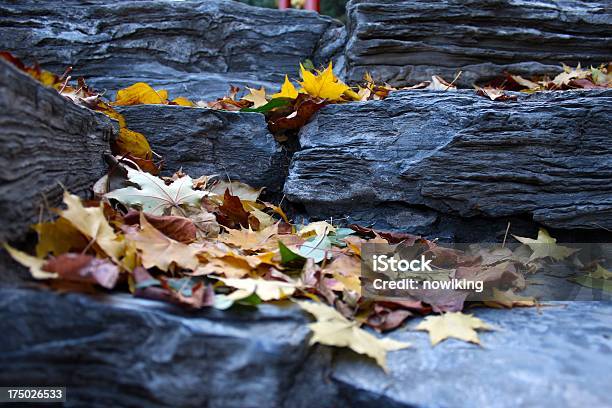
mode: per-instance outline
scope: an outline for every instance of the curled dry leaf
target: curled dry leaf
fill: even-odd
[[[159,216],[143,213],[144,216],[149,223],[155,228],[167,236],[179,242],[187,244],[195,241],[197,228],[191,219],[178,216]],[[140,220],[140,212],[131,210],[124,216],[124,223],[127,225],[139,224]]]
[[[115,233],[105,217],[102,205],[95,207],[84,208],[79,197],[65,192],[64,195],[64,202],[68,208],[60,212],[61,217],[69,221],[74,227],[100,247],[106,254],[112,258],[115,262],[119,262],[119,260],[124,253],[124,244]]]
[[[155,267],[167,272],[174,263],[179,267],[191,270],[195,270],[198,266],[199,262],[197,255],[199,251],[196,248],[171,239],[153,227],[141,213],[140,223],[141,229],[137,230],[129,229],[126,233],[126,238],[134,243],[136,247],[141,253],[143,266],[148,269]]]
[[[66,253],[48,260],[43,266],[43,270],[48,272],[55,273],[61,278],[70,281],[86,283],[94,283],[111,290],[117,282],[119,275],[119,267],[107,260],[99,259],[89,255],[70,253]]]

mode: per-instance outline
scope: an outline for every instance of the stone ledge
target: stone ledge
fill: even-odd
[[[542,224],[553,228],[612,229],[612,152],[609,141],[609,130],[612,126],[612,90],[540,93],[531,96],[519,95],[519,101],[493,102],[470,91],[452,92],[398,92],[383,101],[326,106],[300,132],[301,150],[294,155],[285,187],[285,193],[290,201],[303,205],[312,216],[351,216],[355,209],[373,208],[372,222],[383,216],[385,206],[409,206],[462,217],[496,218],[527,215]]]

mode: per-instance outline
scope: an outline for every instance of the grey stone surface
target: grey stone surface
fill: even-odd
[[[303,206],[312,215],[360,215],[354,208],[371,208],[371,222],[386,218],[390,208],[401,207],[433,210],[454,216],[498,219],[515,216],[528,217],[551,228],[612,229],[612,152],[609,141],[609,130],[612,125],[612,90],[600,91],[572,91],[520,96],[517,101],[493,102],[470,91],[452,92],[398,92],[383,101],[326,106],[300,132],[301,150],[294,155],[285,187],[286,198]]]
[[[314,406],[409,407],[480,406],[503,407],[526,406],[608,406],[612,402],[607,391],[608,375],[610,368],[612,302],[576,302],[556,303],[543,308],[506,310],[474,309],[475,314],[498,330],[480,334],[483,348],[450,339],[432,349],[426,333],[411,331],[419,319],[387,336],[412,343],[412,348],[390,353],[388,357],[389,374],[385,374],[373,361],[348,351],[321,347],[308,348],[308,318],[295,306],[260,305],[257,309],[208,310],[187,312],[171,305],[119,295],[91,297],[79,294],[60,294],[24,288],[14,289],[0,288],[0,331],[5,334],[0,352],[0,385],[67,385],[68,406],[105,407],[109,406],[308,407]]]
[[[87,197],[93,184],[107,170],[102,155],[110,151],[109,140],[116,131],[114,123],[104,115],[79,106],[61,96],[53,89],[45,87],[4,60],[0,60],[0,241],[22,239],[31,224],[37,222],[40,216],[49,212],[41,212],[41,206],[57,207],[61,202],[64,188],[73,193]]]
[[[270,193],[278,193],[282,191],[288,160],[286,153],[268,131],[265,117],[259,113],[228,112],[209,109],[159,105],[140,105],[118,109],[124,115],[128,127],[147,136],[153,150],[164,158],[165,174],[171,174],[181,168],[192,177],[214,174],[247,183],[254,187],[265,187]]]
[[[414,84],[431,78],[434,74],[441,75],[450,81],[459,71],[463,72],[457,82],[461,86],[470,86],[476,81],[486,81],[507,71],[523,75],[557,73],[561,63],[588,66],[612,61],[612,9],[608,0],[594,1],[562,0],[545,1],[531,0],[520,1],[506,0],[448,0],[441,2],[422,0],[351,0],[347,7],[348,42],[346,52],[347,74],[349,80],[360,81],[365,71],[370,71],[376,79],[387,81],[394,85]]]
[[[187,313],[168,305],[121,295],[96,299],[77,294],[61,295],[25,289],[5,289],[0,289],[1,330],[3,334],[3,346],[0,351],[0,385],[62,384],[68,387],[68,406],[227,407],[305,406],[316,395],[324,402],[327,388],[320,376],[327,351],[307,362],[311,355],[306,342],[309,331],[305,324],[307,320],[297,309],[268,306],[239,311]],[[314,370],[309,380],[311,396],[304,392],[299,400],[292,392],[296,378],[302,370]]]
[[[410,330],[418,324],[418,320],[410,321],[407,328],[402,328],[390,335],[394,339],[412,343],[414,347],[392,353],[389,359],[389,376],[383,373],[364,359],[357,363],[355,356],[343,351],[336,358],[331,378],[348,398],[350,406],[431,407],[558,407],[611,406],[612,400],[609,391],[609,372],[612,368],[612,360],[608,357],[612,351],[612,302],[560,302],[551,304],[539,310],[535,308],[506,310],[476,309],[470,311],[498,330],[479,333],[482,347],[450,339],[433,348],[429,345],[428,334]]]
[[[297,74],[300,61],[314,57],[317,48],[326,46],[322,38],[328,30],[334,30],[342,25],[336,20],[310,12],[294,10],[283,11],[253,7],[238,2],[221,0],[175,1],[145,1],[123,0],[111,2],[100,0],[72,0],[60,2],[52,0],[11,0],[0,3],[0,49],[10,50],[19,56],[37,60],[45,67],[61,73],[68,66],[74,66],[74,75],[83,76],[98,89],[107,89],[110,93],[139,81],[146,81],[155,87],[169,89],[171,97],[186,96],[195,99],[211,100],[226,94],[230,83],[241,87],[265,85],[268,90],[276,92],[285,74]]]

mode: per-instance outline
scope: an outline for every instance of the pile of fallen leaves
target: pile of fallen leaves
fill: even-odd
[[[547,91],[558,91],[582,89],[603,89],[612,88],[612,63],[607,64],[603,64],[596,68],[583,69],[579,63],[575,69],[562,63],[562,72],[551,79],[549,76],[542,76],[526,79],[519,75],[515,75],[508,73],[483,87],[476,87],[477,93],[493,100],[509,100],[516,99],[516,96],[508,95],[503,91],[517,91],[527,93],[531,93]]]
[[[535,299],[518,296],[515,292],[525,287],[524,274],[533,272],[543,262],[571,257],[573,250],[555,244],[555,240],[542,230],[536,240],[516,237],[527,245],[514,252],[506,248],[484,249],[475,256],[439,246],[435,242],[409,234],[383,232],[354,225],[348,228],[321,221],[303,225],[292,224],[278,206],[259,200],[260,191],[241,183],[220,181],[210,177],[192,178],[184,174],[161,178],[131,167],[129,161],[117,163],[125,177],[114,176],[113,183],[96,183],[96,200],[84,201],[66,191],[64,198],[65,208],[56,210],[56,220],[33,225],[39,236],[35,256],[4,246],[16,260],[29,268],[34,278],[46,280],[55,289],[91,292],[98,288],[130,291],[134,296],[165,301],[195,309],[206,307],[225,309],[235,304],[255,306],[262,302],[293,301],[318,318],[311,326],[314,333],[312,341],[335,346],[345,346],[372,357],[384,368],[386,352],[408,346],[388,339],[380,339],[359,327],[363,325],[382,331],[393,330],[411,316],[444,313],[429,317],[416,328],[429,331],[433,345],[449,336],[478,343],[477,330],[489,327],[477,318],[461,313],[470,297],[466,291],[414,292],[399,300],[375,300],[362,296],[361,265],[361,246],[365,243],[379,243],[418,248],[444,276],[480,280],[493,289],[494,298],[484,304],[494,307],[534,306]],[[125,185],[109,191],[108,184]],[[448,264],[459,265],[451,270]]]
[[[65,208],[55,210],[56,220],[33,225],[39,237],[34,256],[4,245],[16,260],[30,269],[32,276],[59,290],[95,291],[100,290],[125,290],[138,297],[161,300],[194,309],[209,307],[224,309],[237,305],[256,306],[261,302],[292,301],[316,317],[311,342],[346,347],[371,357],[384,367],[386,352],[409,346],[389,339],[381,339],[360,327],[365,325],[382,332],[397,328],[412,316],[442,313],[425,319],[416,329],[429,331],[433,345],[450,336],[478,344],[477,330],[491,329],[483,321],[461,312],[470,298],[466,291],[414,292],[399,300],[370,299],[362,294],[361,257],[362,243],[377,243],[414,248],[431,259],[442,280],[454,277],[484,281],[494,296],[483,304],[493,307],[535,306],[535,299],[518,296],[517,292],[525,287],[525,274],[533,273],[545,263],[573,256],[572,250],[561,246],[542,229],[537,239],[515,237],[525,245],[513,252],[507,248],[483,249],[475,256],[440,246],[435,242],[411,234],[382,232],[356,225],[345,227],[324,221],[301,225],[292,223],[279,206],[260,200],[260,191],[238,182],[228,182],[205,176],[194,179],[182,173],[166,178],[158,177],[152,151],[144,136],[128,129],[124,119],[113,107],[145,103],[182,105],[266,113],[271,128],[279,132],[299,128],[321,107],[330,103],[383,99],[395,88],[375,84],[368,74],[362,86],[352,89],[335,77],[331,65],[321,71],[302,69],[299,89],[287,78],[278,93],[268,96],[263,89],[250,89],[247,95],[239,99],[235,87],[230,95],[213,102],[192,102],[184,98],[169,100],[167,92],[140,82],[120,91],[111,103],[79,81],[70,86],[69,70],[59,77],[35,66],[27,66],[8,54],[2,54],[19,68],[74,102],[102,112],[119,121],[120,135],[115,147],[117,156],[111,171],[94,186],[95,199],[86,202],[66,191],[64,197]],[[455,87],[437,76],[430,81],[410,88],[448,90]],[[568,82],[587,79],[600,84],[604,79],[592,70],[590,76],[572,73]],[[584,279],[610,279],[612,274],[599,266]],[[609,86],[609,74],[601,68],[604,75]]]

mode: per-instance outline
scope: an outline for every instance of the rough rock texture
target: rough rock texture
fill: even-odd
[[[164,158],[165,174],[171,174],[181,168],[192,177],[215,174],[244,182],[256,187],[266,187],[267,191],[274,193],[282,191],[284,178],[288,164],[286,153],[268,131],[265,117],[259,113],[244,113],[175,106],[153,105],[142,105],[119,109],[126,119],[128,127],[147,136],[153,150]]]
[[[213,99],[226,93],[229,85],[265,85],[270,91],[279,86],[285,73],[296,74],[299,62],[314,57],[316,48],[326,46],[322,38],[328,29],[333,30],[342,25],[335,20],[314,13],[294,10],[283,11],[253,7],[232,1],[214,0],[184,1],[144,1],[124,0],[109,2],[101,0],[37,1],[10,0],[0,3],[0,49],[7,49],[22,57],[35,58],[45,67],[62,73],[67,66],[73,66],[75,75],[84,76],[97,88],[113,91],[139,81],[146,81],[154,86],[169,89],[171,97],[184,96],[200,99]]]
[[[606,386],[611,364],[608,356],[611,352],[609,322],[612,317],[612,302],[572,302],[542,309],[475,310],[476,315],[500,330],[480,335],[484,348],[449,339],[432,350],[427,334],[400,329],[389,336],[414,344],[412,348],[390,353],[387,360],[390,370],[388,376],[370,360],[347,351],[336,352],[326,347],[308,348],[308,319],[297,308],[262,305],[255,309],[187,313],[171,306],[121,295],[93,298],[77,294],[61,295],[26,289],[4,289],[0,290],[0,330],[5,334],[0,352],[0,385],[67,385],[68,406],[128,406],[287,407],[384,406],[401,407],[476,406],[508,407],[520,405],[545,406],[608,406],[611,402]]]
[[[532,406],[555,407],[610,406],[612,399],[606,390],[609,379],[606,373],[612,369],[612,362],[606,357],[612,350],[609,323],[612,318],[612,302],[570,302],[544,308],[540,311],[534,308],[505,310],[477,309],[470,311],[489,324],[495,326],[498,330],[479,334],[482,348],[454,340],[448,340],[431,349],[426,334],[401,329],[391,336],[395,339],[412,343],[413,348],[394,352],[389,360],[390,374],[386,375],[363,359],[358,364],[350,353],[344,351],[337,356],[331,378],[349,399],[348,406],[427,407],[503,407]],[[415,327],[419,322],[410,322],[409,327]]]
[[[0,289],[0,308],[3,318],[0,327],[5,334],[0,355],[0,385],[65,384],[70,406],[227,407],[264,407],[288,405],[293,401],[299,406],[306,406],[315,397],[325,400],[326,387],[316,366],[318,360],[324,361],[327,350],[308,364],[306,318],[294,308],[278,308],[267,306],[240,312],[233,311],[192,314],[156,302],[134,299],[127,295],[102,298],[100,302],[86,296],[74,294],[65,296],[23,289]],[[300,394],[304,399],[296,401],[292,391],[298,373],[312,368],[316,371],[310,380],[311,390]]]
[[[114,123],[106,116],[78,106],[62,97],[54,90],[43,86],[5,61],[0,59],[0,241],[21,239],[28,230],[30,225],[39,219],[42,204],[54,207],[60,204],[64,188],[71,192],[85,196],[95,181],[104,174],[106,167],[102,155],[110,150],[109,141],[115,131]]]
[[[560,0],[545,1],[531,0],[520,1],[508,0],[447,0],[443,2],[424,0],[351,0],[347,7],[348,42],[346,51],[347,77],[353,81],[361,80],[365,71],[370,71],[376,79],[387,81],[394,85],[412,84],[430,79],[431,75],[438,74],[450,80],[459,72],[463,72],[457,83],[462,86],[469,86],[476,81],[485,81],[506,71],[527,75],[559,72],[560,63],[586,66],[606,63],[612,59],[612,9],[608,0],[594,1]]]
[[[384,101],[327,106],[300,133],[301,150],[294,155],[285,189],[288,200],[302,205],[313,215],[361,215],[364,204],[371,209],[371,222],[400,212],[400,208],[419,213],[417,217],[427,224],[434,215],[429,210],[456,216],[489,218],[519,216],[527,216],[547,226],[561,228],[612,229],[612,151],[609,140],[612,123],[612,90],[547,93],[519,97],[519,101],[493,102],[470,91],[454,92],[397,92]]]

